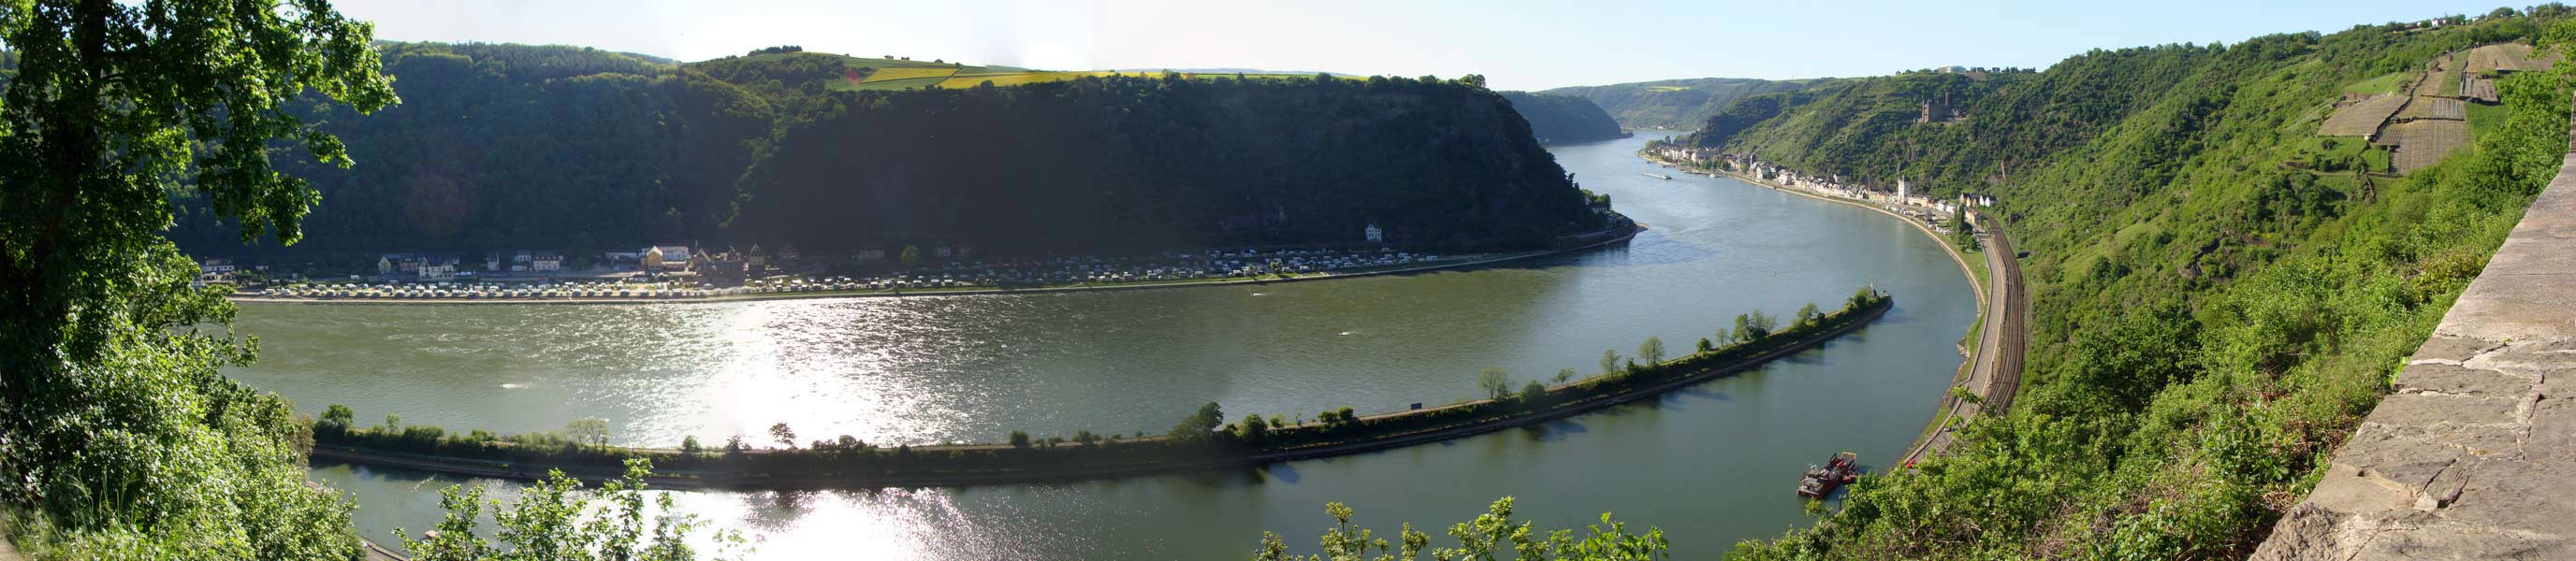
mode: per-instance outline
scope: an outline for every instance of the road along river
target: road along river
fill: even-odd
[[[1368,413],[1471,396],[1479,369],[1499,365],[1521,380],[1550,377],[1561,367],[1591,374],[1604,348],[1628,355],[1649,335],[1680,351],[1755,307],[1783,316],[1809,301],[1830,309],[1864,283],[1895,295],[1898,306],[1869,328],[1810,352],[1644,403],[1441,444],[1244,470],[1073,483],[833,492],[684,492],[684,507],[756,537],[760,559],[1244,558],[1267,528],[1310,550],[1327,500],[1350,503],[1362,523],[1388,531],[1406,520],[1433,530],[1471,517],[1496,497],[1517,496],[1521,513],[1551,527],[1581,526],[1606,510],[1635,525],[1665,528],[1682,556],[1704,556],[1808,521],[1791,491],[1799,470],[1837,451],[1854,450],[1874,469],[1904,453],[1961,363],[1955,345],[1977,315],[1971,285],[1933,239],[1881,213],[1718,179],[1669,173],[1633,156],[1652,135],[1551,149],[1587,188],[1612,194],[1620,211],[1653,227],[1624,246],[1477,269],[1307,283],[1122,292],[617,306],[324,306],[244,304],[239,328],[263,339],[262,362],[229,373],[292,398],[308,414],[336,402],[354,407],[362,425],[395,413],[407,423],[510,432],[553,430],[576,418],[606,418],[618,443],[669,447],[691,434],[712,445],[735,433],[759,443],[772,423],[786,422],[807,440],[845,434],[880,444],[999,440],[1009,431],[1159,433],[1204,402],[1220,402],[1229,415],[1315,412],[1347,405]],[[383,542],[392,528],[425,529],[438,518],[436,489],[460,481],[403,471],[318,465],[313,478],[351,493],[365,535]],[[506,500],[511,484],[489,481]]]

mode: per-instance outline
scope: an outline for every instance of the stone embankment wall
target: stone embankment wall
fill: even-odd
[[[2336,454],[2328,472],[2305,500],[2288,513],[2251,558],[2258,560],[2576,559],[2576,144],[2558,173],[2426,341],[2397,375],[2392,390]]]

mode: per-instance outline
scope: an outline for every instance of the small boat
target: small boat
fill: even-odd
[[[1840,486],[1856,481],[1858,474],[1857,457],[1856,453],[1846,451],[1834,455],[1824,467],[1811,466],[1803,474],[1796,492],[1800,497],[1811,498],[1823,498]]]
[[[1660,179],[1667,180],[1673,179],[1668,175],[1657,174],[1653,173],[1641,173],[1643,175]]]

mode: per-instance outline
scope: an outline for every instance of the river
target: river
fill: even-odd
[[[260,363],[227,373],[293,399],[304,413],[346,403],[364,425],[396,413],[407,423],[508,432],[553,430],[576,418],[606,418],[618,443],[668,447],[693,434],[712,447],[731,434],[762,443],[771,424],[786,422],[805,440],[848,434],[878,444],[1000,440],[1011,430],[1070,436],[1074,431],[1160,433],[1204,402],[1220,402],[1228,416],[1313,413],[1346,405],[1370,413],[1471,396],[1478,370],[1500,365],[1518,380],[1552,377],[1562,367],[1590,375],[1605,348],[1630,356],[1647,336],[1660,337],[1677,355],[1753,308],[1785,316],[1809,301],[1830,309],[1865,283],[1895,295],[1897,306],[1876,324],[1822,348],[1652,401],[1529,428],[1400,450],[1226,472],[1075,483],[838,492],[680,492],[684,508],[755,537],[758,559],[1246,558],[1264,529],[1282,532],[1294,550],[1312,553],[1326,501],[1344,501],[1382,535],[1409,521],[1435,536],[1505,495],[1544,527],[1580,527],[1607,510],[1636,527],[1662,527],[1682,557],[1700,557],[1810,521],[1791,491],[1799,470],[1841,450],[1857,451],[1870,468],[1899,456],[1928,420],[1961,360],[1955,346],[1975,318],[1975,297],[1960,268],[1923,234],[1887,215],[1720,179],[1667,172],[1632,155],[1657,132],[1633,138],[1550,149],[1586,188],[1613,195],[1616,208],[1652,228],[1624,246],[1476,269],[1306,283],[1091,293],[602,306],[399,306],[244,304],[237,327],[263,341]],[[391,470],[320,465],[312,478],[350,493],[366,536],[385,542],[394,528],[426,529],[438,518],[436,489],[459,481]]]

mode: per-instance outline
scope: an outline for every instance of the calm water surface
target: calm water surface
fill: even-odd
[[[1553,149],[1562,165],[1651,229],[1625,246],[1476,270],[1294,284],[1107,293],[610,306],[372,306],[244,305],[239,328],[263,339],[262,362],[232,375],[288,396],[309,413],[336,402],[354,407],[363,423],[391,412],[409,422],[510,432],[552,430],[575,418],[607,418],[619,443],[670,447],[689,434],[711,444],[736,433],[758,442],[772,423],[787,422],[807,439],[846,434],[880,444],[1000,440],[1009,431],[1159,433],[1204,402],[1220,402],[1231,418],[1248,413],[1303,415],[1347,405],[1366,413],[1469,396],[1479,369],[1500,365],[1521,379],[1545,378],[1566,367],[1590,374],[1604,348],[1628,355],[1649,335],[1680,351],[1754,308],[1785,315],[1808,302],[1831,308],[1864,283],[1895,294],[1898,307],[1867,330],[1746,375],[1711,382],[1654,401],[1532,428],[1388,452],[1230,472],[1066,484],[840,492],[681,492],[688,509],[756,537],[760,559],[1243,558],[1266,528],[1311,551],[1326,501],[1346,501],[1383,533],[1406,521],[1435,529],[1471,517],[1496,497],[1517,496],[1522,514],[1553,527],[1580,526],[1607,510],[1636,525],[1665,528],[1683,557],[1714,555],[1738,540],[1772,535],[1807,520],[1791,491],[1797,471],[1839,450],[1858,451],[1869,465],[1898,456],[1927,420],[1960,359],[1955,346],[1975,316],[1974,297],[1958,266],[1912,227],[1873,212],[1706,177],[1645,178],[1640,172],[1670,173],[1632,156],[1651,135]],[[312,475],[353,495],[360,528],[381,541],[393,527],[426,528],[438,518],[435,490],[458,480],[379,469],[319,466]]]

